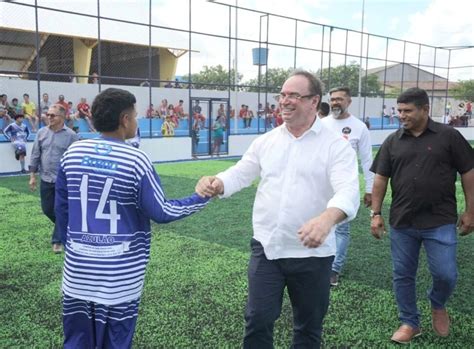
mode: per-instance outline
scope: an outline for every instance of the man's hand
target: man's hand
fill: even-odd
[[[371,232],[373,236],[377,239],[381,239],[382,238],[385,233],[386,235],[384,220],[382,216],[381,215],[377,215],[371,218]]]
[[[36,177],[34,173],[33,172],[30,176],[29,185],[31,191],[35,191],[36,189]]]
[[[214,176],[205,176],[200,179],[196,185],[195,190],[198,195],[202,197],[213,197],[223,193],[224,191],[224,185],[222,181],[218,178]]]
[[[318,247],[323,244],[332,227],[333,223],[322,215],[307,221],[298,231],[299,238],[303,243],[303,245],[310,248],[314,248]]]
[[[364,203],[365,207],[370,207],[372,203],[372,194],[370,193],[365,193],[364,198]]]
[[[460,235],[463,236],[470,234],[474,229],[474,213],[464,212],[461,216],[458,223],[458,227],[460,231]]]

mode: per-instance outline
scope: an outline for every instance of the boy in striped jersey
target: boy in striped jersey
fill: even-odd
[[[92,106],[92,118],[94,126],[102,135],[98,138],[75,142],[62,157],[56,185],[56,207],[57,222],[66,249],[62,288],[64,296],[63,309],[64,348],[131,348],[147,263],[149,259],[151,233],[150,219],[160,223],[167,223],[187,216],[204,208],[209,200],[194,194],[185,198],[174,200],[166,199],[157,174],[151,162],[145,153],[125,143],[126,139],[135,137],[137,125],[134,95],[124,90],[109,87],[96,97]]]
[[[24,116],[21,114],[17,114],[13,117],[15,118],[15,122],[10,124],[5,128],[4,133],[7,139],[11,141],[15,152],[15,158],[20,162],[21,168],[21,173],[26,173],[25,165],[26,149],[26,144],[28,137],[30,133],[28,127],[23,122]]]

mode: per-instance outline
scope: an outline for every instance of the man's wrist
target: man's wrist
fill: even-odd
[[[382,216],[382,212],[378,210],[379,211],[370,210],[370,218],[373,218],[377,216]]]

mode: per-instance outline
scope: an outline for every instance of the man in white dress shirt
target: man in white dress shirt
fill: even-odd
[[[369,131],[364,123],[349,112],[349,107],[351,103],[351,93],[349,87],[337,87],[329,90],[330,100],[331,114],[322,120],[323,124],[348,141],[359,156],[365,180],[365,188],[364,203],[366,207],[371,206],[371,197],[374,175],[370,170],[372,162],[372,146]],[[345,222],[338,225],[335,232],[337,251],[332,267],[332,271],[330,280],[331,286],[337,286],[339,281],[339,276],[345,263],[350,240],[350,226],[349,222]]]
[[[359,192],[357,158],[349,143],[325,127],[317,116],[317,112],[322,92],[321,82],[307,71],[295,71],[285,82],[279,95],[275,97],[279,104],[284,124],[255,139],[240,161],[229,169],[214,176],[203,177],[196,186],[196,192],[203,196],[220,195],[223,199],[250,185],[256,178],[260,177],[253,210],[253,238],[251,242],[251,255],[248,270],[248,298],[245,315],[245,333],[243,343],[243,348],[273,348],[273,324],[280,315],[284,290],[286,286],[293,309],[294,320],[293,347],[319,348],[321,344],[323,319],[329,306],[329,282],[331,267],[336,249],[334,225],[340,222],[353,219],[359,207]]]

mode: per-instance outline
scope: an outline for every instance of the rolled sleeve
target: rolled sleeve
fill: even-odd
[[[330,181],[335,195],[328,201],[327,208],[332,207],[342,210],[347,216],[344,222],[352,220],[355,218],[360,204],[360,197],[358,171],[358,166],[356,153],[347,143],[337,142],[331,149],[331,155],[329,171]]]

